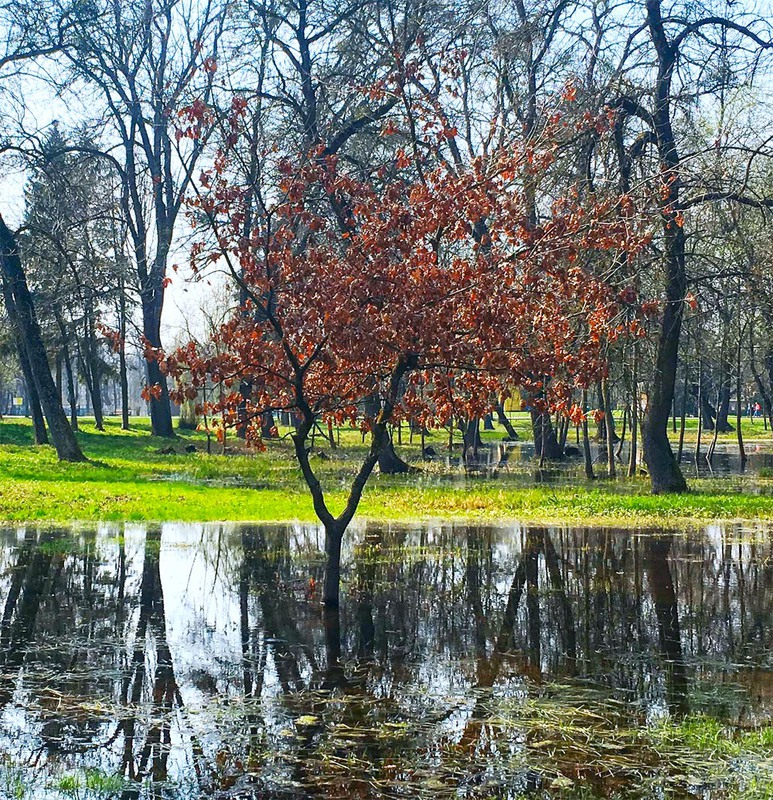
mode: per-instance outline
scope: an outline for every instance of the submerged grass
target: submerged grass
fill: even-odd
[[[288,439],[270,443],[265,453],[246,453],[238,442],[229,443],[223,455],[219,443],[212,443],[214,454],[207,454],[204,433],[186,433],[172,441],[151,437],[147,420],[133,421],[132,431],[121,431],[117,421],[108,421],[104,434],[85,422],[79,437],[90,462],[78,465],[59,463],[51,446],[34,447],[28,421],[12,419],[0,423],[0,521],[134,520],[139,521],[260,521],[315,520],[312,504],[294,462]],[[714,479],[692,481],[693,491],[684,495],[653,496],[643,479],[589,482],[577,475],[558,477],[556,483],[536,483],[531,465],[513,465],[496,480],[466,478],[459,472],[424,463],[422,475],[373,477],[366,490],[358,516],[383,520],[416,520],[438,518],[488,521],[516,518],[525,522],[570,522],[590,524],[680,524],[717,519],[773,519],[773,497],[744,491],[750,484]],[[327,442],[318,437],[313,460],[334,509],[343,508],[348,487],[364,448],[358,431],[348,430],[341,434],[341,447],[333,451]],[[410,445],[405,434],[402,451],[415,461],[420,457],[418,437]],[[439,451],[448,439],[446,431],[429,435],[425,441]],[[773,490],[773,479],[757,477],[755,489]]]

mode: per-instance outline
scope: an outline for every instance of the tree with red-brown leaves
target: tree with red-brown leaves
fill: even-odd
[[[196,271],[223,264],[248,299],[208,344],[191,343],[169,355],[157,354],[165,373],[175,376],[177,400],[200,397],[202,388],[216,384],[222,389],[210,406],[228,426],[243,424],[246,404],[249,440],[259,444],[264,413],[289,410],[299,421],[293,437],[295,455],[326,535],[325,605],[336,607],[339,601],[341,542],[383,448],[389,444],[388,425],[409,417],[425,425],[441,425],[458,415],[482,415],[507,386],[523,385],[543,408],[561,408],[577,420],[582,410],[568,407],[571,388],[594,383],[605,370],[604,345],[617,331],[618,299],[611,287],[595,278],[600,259],[612,264],[621,252],[633,253],[641,244],[615,199],[580,204],[576,199],[563,198],[544,211],[544,223],[531,225],[523,185],[527,176],[546,172],[555,160],[553,145],[514,144],[461,169],[425,169],[417,179],[408,158],[401,155],[371,183],[350,176],[334,156],[325,155],[322,148],[297,162],[277,157],[274,183],[261,196],[271,197],[248,239],[242,234],[246,200],[255,190],[230,181],[228,163],[239,138],[234,135],[203,178],[190,214],[213,235],[194,246],[191,261]],[[318,418],[358,421],[370,431],[370,447],[353,479],[344,509],[333,511],[309,459],[309,437]],[[239,392],[247,384],[249,398]],[[478,234],[485,219],[485,237]]]

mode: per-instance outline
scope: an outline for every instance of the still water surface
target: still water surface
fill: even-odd
[[[308,525],[240,526],[167,524],[159,527],[104,526],[94,530],[4,529],[0,539],[0,797],[243,798],[270,800],[310,797],[511,798],[533,795],[724,798],[728,776],[714,778],[704,764],[657,738],[664,725],[694,718],[717,719],[729,736],[773,724],[773,529],[719,524],[681,533],[559,527],[363,526],[347,536],[344,603],[339,615],[323,615],[318,601],[322,542],[318,528]],[[730,767],[739,781],[773,781],[773,761],[764,754],[755,759],[738,758]]]

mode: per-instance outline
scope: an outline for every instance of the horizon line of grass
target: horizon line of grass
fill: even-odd
[[[773,521],[773,498],[727,492],[693,491],[683,495],[654,495],[647,493],[619,492],[603,487],[584,487],[450,486],[436,487],[380,485],[378,481],[366,489],[356,520],[423,521],[438,519],[475,522],[514,521],[536,524],[572,523],[593,526],[681,527],[715,521]],[[203,486],[184,482],[124,482],[118,486],[101,480],[82,485],[46,480],[15,480],[5,483],[0,498],[0,521],[7,523],[126,521],[160,522],[171,521],[222,522],[317,522],[310,498],[301,487],[260,488]],[[327,493],[328,501],[333,511],[343,508],[347,492],[339,489]]]
[[[265,454],[208,455],[202,451],[206,437],[201,433],[184,433],[175,445],[178,456],[164,455],[168,441],[151,436],[146,422],[135,421],[135,430],[126,433],[110,422],[105,433],[84,430],[80,435],[91,461],[83,465],[58,462],[52,447],[34,447],[29,422],[9,421],[0,422],[0,520],[5,522],[184,521],[305,522],[316,520],[310,497],[286,442],[272,443]],[[773,497],[742,492],[732,479],[692,480],[693,491],[683,495],[652,495],[644,478],[590,482],[573,475],[571,484],[536,483],[527,468],[488,482],[428,465],[423,477],[374,476],[366,488],[356,519],[395,521],[442,519],[474,522],[513,521],[547,524],[562,523],[672,527],[721,520],[773,520]],[[355,431],[346,431],[344,448],[316,462],[332,511],[343,509],[350,479],[356,469],[360,435]],[[193,442],[200,450],[186,455],[180,447]],[[419,457],[418,443],[409,451]],[[769,486],[769,479],[759,478],[758,483]]]

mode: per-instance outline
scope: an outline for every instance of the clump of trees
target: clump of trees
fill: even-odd
[[[162,312],[174,254],[189,249],[186,209],[202,239],[194,255],[198,271],[209,256],[225,259],[240,310],[231,323],[233,341],[219,342],[221,359],[254,327],[261,357],[272,357],[273,267],[297,276],[317,262],[354,274],[351,258],[378,283],[384,263],[413,265],[404,283],[421,280],[409,302],[390,318],[396,332],[408,335],[413,312],[441,343],[458,336],[457,309],[431,320],[425,305],[411,311],[423,290],[449,288],[447,259],[498,266],[484,293],[461,283],[458,290],[497,335],[474,369],[462,369],[451,348],[425,375],[429,349],[396,347],[419,360],[400,378],[393,412],[422,426],[454,415],[465,427],[465,455],[475,450],[480,413],[490,408],[503,420],[502,393],[518,384],[531,408],[535,443],[541,458],[562,458],[568,425],[595,406],[609,474],[614,474],[618,438],[631,437],[629,475],[646,466],[654,491],[685,491],[686,483],[667,434],[689,413],[699,412],[706,431],[737,429],[744,398],[760,399],[769,418],[773,413],[773,320],[769,311],[770,122],[758,114],[768,88],[772,38],[766,21],[730,5],[647,2],[630,6],[550,0],[469,6],[412,0],[298,0],[185,3],[175,0],[73,2],[16,2],[0,11],[7,35],[0,58],[0,91],[6,100],[1,143],[6,158],[23,159],[30,177],[26,209],[6,209],[20,229],[2,228],[6,306],[23,371],[64,457],[76,456],[47,360],[62,363],[64,395],[77,371],[98,410],[100,377],[114,367],[103,333],[117,346],[122,376],[127,340],[143,344],[154,434],[174,434],[163,357]],[[566,222],[577,269],[616,304],[617,317],[604,323],[587,374],[579,367],[579,347],[608,301],[566,307],[549,271],[531,287],[544,305],[513,315],[504,299],[510,256],[552,234],[569,209],[583,209],[583,223]],[[216,405],[243,436],[260,411],[264,435],[271,427],[270,414],[298,403],[253,367],[241,370]],[[312,397],[312,416],[354,408],[372,423],[383,410],[388,377],[361,336],[362,356],[346,368],[361,371],[356,393],[331,380],[326,402]],[[31,134],[29,107],[45,93],[72,103],[72,120]],[[335,273],[308,281],[333,318],[344,309],[360,324],[372,323],[373,304],[355,310],[339,300]],[[447,191],[440,179],[469,182],[466,206],[446,196],[447,214],[468,226],[457,240],[428,199]],[[587,231],[604,203],[599,219],[646,236],[635,246],[612,235],[604,248]],[[494,166],[514,152],[533,160],[504,179]],[[313,318],[312,342],[327,323],[317,300],[297,301]],[[97,189],[62,198],[55,181]],[[625,408],[626,430],[614,430],[612,407]],[[512,230],[502,235],[505,200],[513,204]],[[563,323],[567,345],[546,356]],[[423,218],[409,227],[389,204]],[[364,232],[391,220],[363,250]],[[257,281],[255,264],[270,266],[267,286]],[[38,440],[46,436],[42,413],[35,414]],[[378,456],[394,451],[387,435]],[[525,360],[503,366],[512,351]]]

